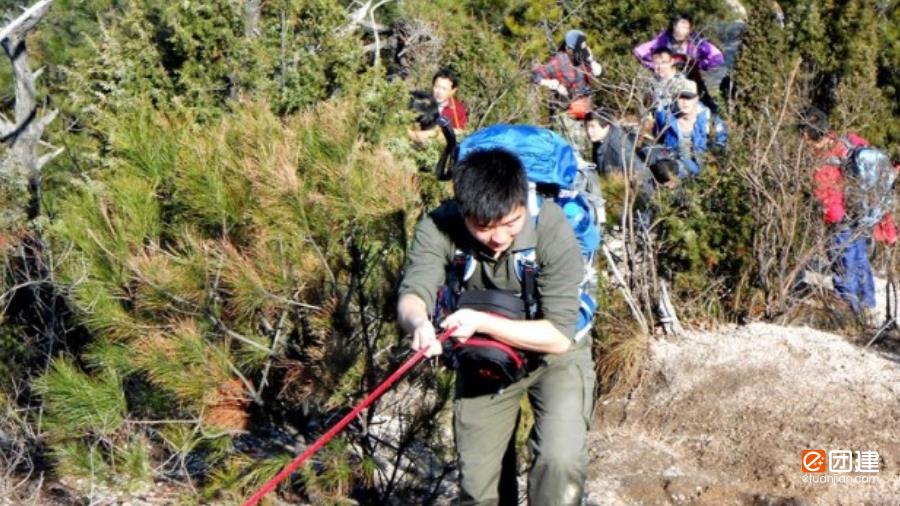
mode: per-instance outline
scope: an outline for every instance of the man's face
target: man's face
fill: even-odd
[[[670,53],[660,53],[652,56],[654,66],[654,70],[657,75],[662,78],[667,78],[673,76],[676,72],[674,59]]]
[[[685,114],[692,114],[697,109],[697,104],[699,100],[697,96],[691,97],[679,96],[677,99],[679,110]]]
[[[496,254],[502,253],[511,247],[515,238],[523,229],[527,215],[525,206],[520,204],[502,218],[491,223],[478,223],[472,218],[465,218],[466,227],[473,237],[490,250]]]
[[[447,102],[454,94],[456,90],[453,86],[452,80],[443,77],[439,77],[434,80],[433,87],[433,97],[441,104]]]
[[[686,41],[691,31],[691,23],[687,20],[682,19],[677,22],[673,27],[673,37],[675,41],[680,43]]]
[[[668,181],[667,182],[662,184],[663,187],[667,189],[676,189],[680,184],[680,180],[676,177],[674,177]]]
[[[604,126],[597,120],[591,120],[586,123],[586,131],[589,139],[593,142],[602,142],[608,135],[610,128],[608,124]]]
[[[830,141],[829,137],[824,135],[816,139],[809,133],[809,132],[805,131],[801,133],[801,139],[809,146],[816,151],[823,151],[829,147]]]

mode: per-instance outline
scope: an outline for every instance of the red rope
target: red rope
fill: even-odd
[[[276,488],[279,483],[289,476],[306,460],[319,450],[367,407],[379,397],[421,360],[425,355],[427,347],[419,350],[405,362],[401,366],[373,391],[356,407],[290,463],[278,474],[269,481],[245,502],[243,506],[254,506],[267,494]],[[437,339],[443,343],[457,328],[446,329]]]

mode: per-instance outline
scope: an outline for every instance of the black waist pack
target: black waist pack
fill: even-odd
[[[449,340],[444,343],[444,352],[445,362],[459,374],[466,375],[467,379],[489,383],[502,387],[520,380],[542,362],[541,354],[521,350],[482,334],[475,334],[464,342]],[[526,316],[524,301],[519,297],[509,292],[500,290],[473,290],[460,293],[457,309],[471,309],[490,313],[512,320],[525,320]]]

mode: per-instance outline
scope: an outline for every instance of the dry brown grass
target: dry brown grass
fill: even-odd
[[[249,420],[248,408],[251,400],[247,394],[243,384],[239,379],[233,378],[219,385],[211,399],[207,402],[201,418],[205,425],[223,430],[242,430],[246,428]]]

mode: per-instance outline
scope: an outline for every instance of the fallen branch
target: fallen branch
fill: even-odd
[[[616,265],[608,246],[604,242],[602,250],[607,261],[609,268],[618,284],[623,296],[640,328],[645,334],[649,334],[649,326],[644,316],[638,308],[636,303],[625,282],[624,278]]]

